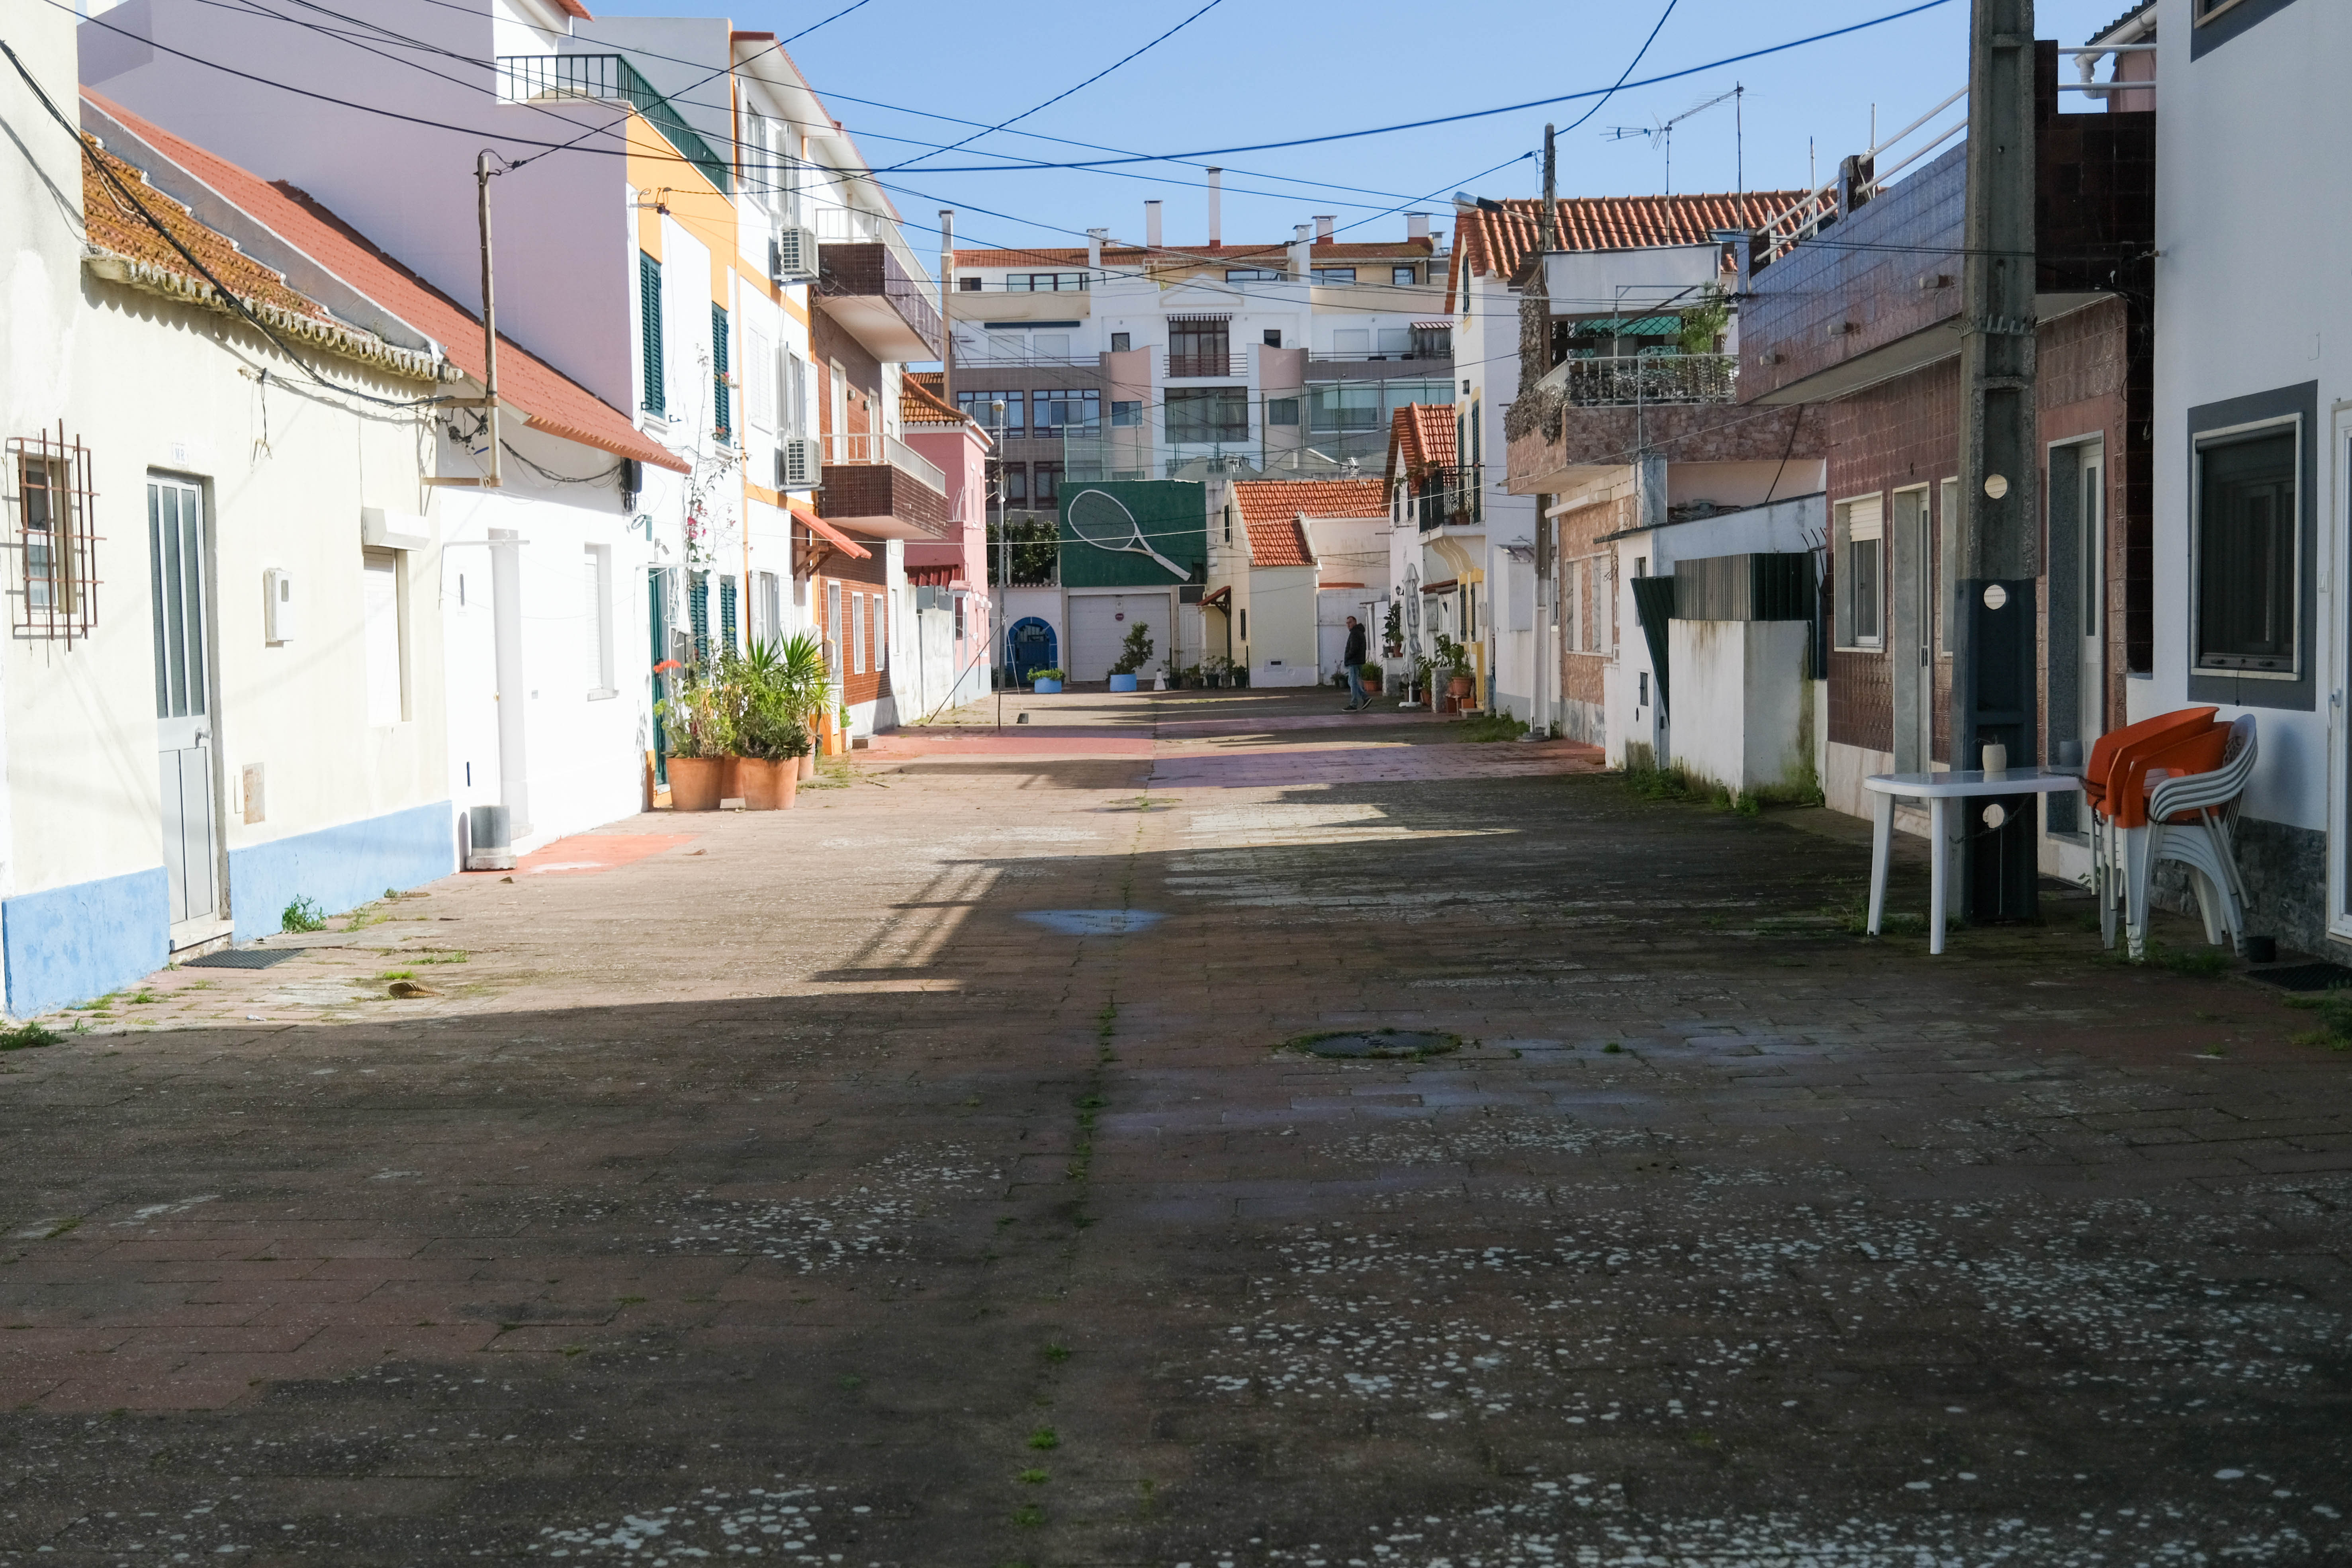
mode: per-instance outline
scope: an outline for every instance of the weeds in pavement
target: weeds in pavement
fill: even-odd
[[[1455,728],[1453,738],[1467,742],[1484,742],[1516,741],[1529,730],[1527,724],[1507,713],[1495,713],[1460,721]]]
[[[1603,1047],[1604,1054],[1622,1054],[1622,1048],[1621,1043],[1613,1040],[1606,1043]]]
[[[28,1022],[0,1031],[0,1052],[47,1047],[59,1043],[64,1037],[37,1022]]]
[[[1067,1347],[1057,1343],[1050,1343],[1044,1347],[1042,1353],[1047,1361],[1058,1363],[1068,1360],[1071,1352]]]
[[[1058,1448],[1058,1436],[1052,1427],[1041,1427],[1033,1433],[1027,1440],[1027,1446],[1032,1449],[1047,1451]]]
[[[1767,786],[1736,792],[1724,785],[1691,776],[1683,767],[1670,764],[1662,767],[1646,761],[1631,758],[1618,777],[1628,793],[1639,799],[1705,805],[1754,818],[1767,807],[1817,806],[1823,803],[1823,794],[1808,769],[1796,784]]]
[[[2287,1005],[2296,1009],[2316,1013],[2319,1028],[2296,1034],[2293,1037],[2294,1043],[2325,1047],[2338,1052],[2352,1050],[2352,993],[2339,991],[2286,998]]]
[[[288,932],[314,932],[325,929],[327,918],[321,906],[307,896],[298,896],[286,906],[281,915],[281,930]]]
[[[132,1005],[152,1005],[160,1002],[164,998],[151,990],[143,987],[128,998],[129,1003]]]
[[[1050,1479],[1049,1472],[1043,1468],[1029,1468],[1019,1473],[1017,1479],[1024,1485],[1038,1485],[1046,1484]]]

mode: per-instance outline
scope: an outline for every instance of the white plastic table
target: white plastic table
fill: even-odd
[[[1880,933],[1891,851],[1895,801],[1899,797],[1926,799],[1930,814],[1931,903],[1928,949],[1933,955],[1943,952],[1947,913],[1948,809],[1951,800],[2052,794],[2083,787],[2081,774],[2028,767],[2010,769],[1991,776],[1981,771],[1873,775],[1864,779],[1864,787],[1874,795],[1874,830],[1868,924],[1869,935]]]

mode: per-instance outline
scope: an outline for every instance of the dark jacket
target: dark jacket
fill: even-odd
[[[1360,624],[1349,629],[1344,655],[1344,662],[1351,668],[1366,663],[1367,650],[1366,628]]]

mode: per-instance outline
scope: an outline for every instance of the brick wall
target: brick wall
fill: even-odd
[[[841,434],[833,428],[833,365],[839,363],[848,385],[846,434],[866,434],[883,428],[878,408],[882,392],[880,363],[821,309],[811,311],[811,342],[816,374],[820,434]]]

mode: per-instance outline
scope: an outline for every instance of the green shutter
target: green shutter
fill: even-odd
[[[651,663],[657,667],[670,658],[666,647],[667,636],[663,568],[648,570],[649,615],[648,623],[651,635]],[[666,784],[668,751],[666,731],[657,709],[653,728],[656,773],[658,781]],[[652,676],[653,695],[657,704],[667,700],[671,689],[667,675],[657,669]]]
[[[649,255],[640,252],[641,347],[644,388],[643,405],[646,411],[658,415],[667,414],[664,368],[661,274],[660,263]]]
[[[709,608],[709,574],[697,573],[692,575],[689,593],[689,626],[694,647],[696,662],[707,668],[710,659]]]
[[[735,576],[728,575],[720,578],[720,644],[725,650],[731,652],[738,648],[737,632],[738,617],[738,584]]]
[[[732,432],[730,391],[728,383],[730,365],[728,313],[725,309],[714,303],[712,307],[712,331],[714,382],[714,430],[722,437],[730,437]]]

